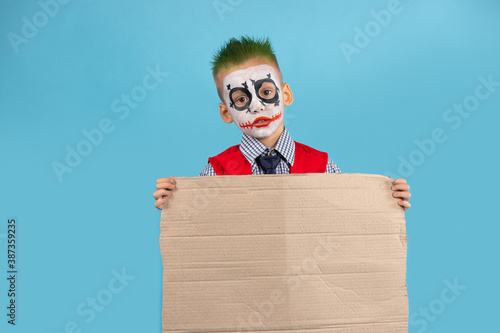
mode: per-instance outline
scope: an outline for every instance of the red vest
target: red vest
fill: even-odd
[[[217,155],[208,159],[215,171],[217,175],[252,175],[251,165],[241,152],[238,144],[229,148]],[[290,174],[295,173],[325,173],[328,160],[327,153],[319,151],[308,146],[294,141],[295,143],[295,152],[294,163],[290,169]]]

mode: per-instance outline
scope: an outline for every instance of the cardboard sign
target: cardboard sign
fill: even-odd
[[[392,195],[390,178],[378,175],[354,174],[293,174],[289,175],[264,175],[176,178],[177,188],[169,198],[162,212],[160,243],[163,265],[163,301],[162,320],[163,332],[380,332],[407,332],[408,306],[406,283],[406,253],[407,243],[404,212]]]

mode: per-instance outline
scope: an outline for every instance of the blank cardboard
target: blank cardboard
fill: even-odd
[[[289,175],[264,175],[176,178],[176,187],[162,212],[160,242],[163,265],[163,298],[162,321],[163,332],[354,332],[408,332],[408,304],[406,284],[406,230],[403,210],[392,195],[390,178],[378,175],[356,174],[293,174]]]

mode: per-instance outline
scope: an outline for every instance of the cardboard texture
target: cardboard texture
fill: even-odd
[[[177,188],[172,194],[162,212],[160,242],[163,265],[163,298],[162,321],[163,332],[350,332],[407,332],[408,306],[406,283],[406,233],[404,212],[392,195],[390,178],[378,175],[354,174],[294,174],[288,175],[215,176],[211,177],[176,178]]]

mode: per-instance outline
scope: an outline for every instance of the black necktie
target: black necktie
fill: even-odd
[[[280,163],[281,159],[280,155],[276,154],[274,155],[260,156],[256,158],[257,162],[264,171],[265,174],[276,174],[276,168],[279,163]]]

